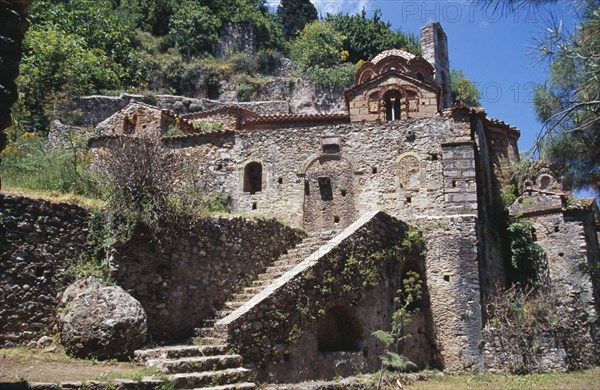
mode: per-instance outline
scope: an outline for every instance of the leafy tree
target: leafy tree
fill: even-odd
[[[219,36],[218,32],[221,26],[220,20],[214,17],[210,9],[194,1],[189,0],[178,6],[170,21],[170,29],[166,39],[174,44],[174,45],[182,54],[187,56],[196,55],[212,51],[212,47],[217,41]]]
[[[338,65],[347,58],[347,54],[343,50],[343,43],[345,36],[335,29],[332,23],[328,21],[316,21],[306,25],[296,40],[292,45],[290,54],[292,58],[298,65],[304,69],[315,67],[326,68]]]
[[[392,31],[390,22],[381,21],[381,10],[376,10],[371,18],[367,17],[366,11],[364,8],[360,14],[352,15],[346,14],[328,15],[326,21],[330,22],[338,32],[344,36],[342,49],[348,52],[348,61],[355,63],[361,60],[369,60],[384,50],[395,48],[402,48],[416,55],[420,55],[420,46],[418,38],[411,34],[405,34],[399,31]]]
[[[549,35],[537,40],[543,55],[549,57],[549,72],[546,82],[537,86],[534,97],[534,104],[539,118],[544,125],[539,137],[540,154],[544,158],[565,167],[568,173],[564,180],[577,188],[591,188],[600,196],[600,1],[587,1],[578,27],[574,33],[565,32],[561,25],[548,28]]]
[[[600,195],[600,0],[580,0],[574,3],[573,14],[577,15],[576,26],[573,32],[567,31],[561,22],[550,23],[545,34],[534,39],[534,44],[542,59],[549,60],[549,70],[546,82],[537,86],[534,97],[534,105],[539,118],[543,123],[534,152],[550,162],[563,166],[567,173],[562,181],[579,189],[586,188],[594,190],[597,196]],[[555,2],[555,0],[480,0],[484,6],[493,6],[498,10],[512,12],[521,7],[534,7]]]
[[[110,68],[117,73],[120,79],[127,81],[135,78],[136,62],[132,43],[133,39],[133,29],[126,23],[118,17],[113,8],[113,3],[108,0],[36,0],[30,13],[30,17],[33,25],[47,25],[56,30],[61,30],[68,35],[72,34],[83,39],[89,49],[101,49],[108,58],[115,63]]]
[[[24,42],[24,54],[21,67],[21,75],[18,80],[19,89],[22,94],[20,103],[21,109],[20,115],[15,115],[17,119],[21,119],[21,126],[31,131],[42,131],[47,128],[49,121],[46,111],[53,100],[61,94],[85,94],[95,92],[103,88],[108,89],[115,88],[120,85],[118,70],[102,50],[89,48],[84,39],[74,34],[69,34],[55,27],[34,25],[29,31]]]
[[[450,78],[452,93],[452,99],[455,104],[465,104],[471,106],[480,106],[478,99],[480,98],[481,94],[480,90],[469,80],[465,77],[462,70],[453,69],[450,73]]]
[[[120,8],[136,26],[155,35],[164,35],[168,33],[169,29],[169,22],[171,17],[174,12],[177,0],[121,0]]]
[[[282,26],[286,38],[290,39],[294,38],[297,32],[302,30],[306,24],[314,21],[318,19],[317,11],[314,5],[308,0],[282,0],[280,5],[277,10],[277,15]]]
[[[319,84],[325,87],[341,87],[350,84],[356,71],[355,67],[351,64],[343,63],[347,58],[347,53],[342,48],[344,36],[336,30],[330,22],[324,21],[316,21],[306,25],[296,40],[291,46],[290,56],[311,78]]]

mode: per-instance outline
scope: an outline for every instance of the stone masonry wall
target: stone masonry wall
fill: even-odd
[[[534,203],[538,208],[557,206],[553,212],[530,213],[524,217],[534,224],[536,241],[544,250],[547,262],[547,268],[540,271],[549,284],[557,301],[552,309],[561,319],[555,328],[524,335],[518,340],[510,340],[498,330],[488,325],[484,331],[485,345],[485,365],[487,370],[494,372],[510,372],[516,369],[524,369],[535,372],[560,371],[582,369],[597,365],[600,360],[600,324],[598,318],[598,275],[593,270],[598,268],[599,249],[594,233],[593,214],[588,210],[576,209],[560,210],[560,197],[544,196],[540,195],[534,198],[525,198],[519,205],[531,212]],[[525,351],[517,347],[518,344],[528,343],[525,347]]]
[[[57,295],[61,286],[61,274],[64,269],[66,260],[75,258],[86,249],[86,210],[78,206],[64,203],[53,203],[42,200],[0,193],[0,346],[12,346],[38,339],[46,333],[51,333],[55,325],[54,320],[55,308],[58,302]]]
[[[240,285],[251,280],[285,251],[300,241],[303,236],[300,231],[287,227],[274,220],[238,218],[206,218],[198,220],[193,230],[187,231],[169,240],[163,240],[169,244],[161,251],[140,237],[114,251],[110,264],[114,280],[141,302],[148,316],[150,336],[156,341],[174,341],[189,336],[192,328],[198,325],[220,307]],[[65,287],[63,273],[70,259],[75,259],[87,250],[87,210],[76,205],[50,202],[0,193],[0,347],[23,344],[55,331],[55,312],[60,291]]]
[[[480,348],[482,337],[481,333],[482,323],[480,297],[479,270],[477,238],[478,221],[475,215],[438,218],[424,218],[418,221],[419,226],[423,228],[426,241],[426,275],[431,304],[434,336],[442,358],[441,364],[444,369],[451,372],[480,371],[484,365]]]
[[[410,265],[424,265],[418,254],[411,255],[399,249],[407,226],[384,213],[371,212],[364,215],[342,233],[294,268],[263,293],[215,325],[227,328],[231,342],[238,346],[243,356],[258,365],[263,380],[288,382],[348,375],[376,370],[380,364],[378,357],[383,351],[383,344],[370,334],[379,329],[389,330],[393,308],[392,298],[401,286],[402,271]],[[415,319],[415,327],[409,331],[412,335],[411,345],[404,345],[404,353],[421,367],[435,365],[433,339],[427,327],[429,311],[428,302],[423,302],[422,313],[424,317]],[[348,344],[326,349],[321,343],[343,339]],[[327,322],[330,313],[334,313],[332,323]],[[354,334],[343,336],[350,328]],[[422,267],[410,268],[421,273]],[[337,319],[339,328],[335,325]]]
[[[163,342],[180,341],[190,336],[193,328],[199,326],[204,319],[211,318],[240,286],[250,282],[285,251],[300,241],[303,236],[300,231],[285,226],[274,220],[218,217],[199,219],[192,229],[180,232],[166,242],[166,247],[158,248],[141,237],[136,237],[123,247],[118,247],[110,264],[114,267],[114,276],[118,283],[141,303],[147,313],[149,334],[154,341]]]
[[[231,195],[233,210],[251,214],[265,214],[279,218],[294,226],[303,226],[306,170],[319,158],[330,156],[347,162],[351,166],[354,184],[354,200],[346,200],[353,203],[357,216],[372,210],[383,210],[400,219],[408,221],[422,215],[442,215],[447,213],[446,197],[460,207],[452,212],[461,213],[466,208],[473,212],[477,200],[472,146],[467,146],[458,164],[470,164],[460,168],[455,172],[472,172],[472,176],[455,178],[456,192],[460,189],[466,193],[449,194],[444,176],[444,166],[442,144],[444,140],[467,136],[468,128],[454,126],[451,120],[442,117],[407,121],[376,123],[358,123],[330,126],[246,131],[234,134],[189,137],[169,142],[170,146],[195,168],[196,174],[189,179],[206,191]],[[244,168],[250,161],[262,164],[262,189],[254,194],[243,191]],[[340,152],[324,150],[324,143],[338,148]],[[333,200],[344,195],[339,188],[332,193]],[[457,151],[451,158],[454,162],[459,156]]]

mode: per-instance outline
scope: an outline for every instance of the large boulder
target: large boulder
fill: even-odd
[[[146,342],[147,328],[147,321],[145,312],[140,303],[119,286],[107,286],[98,279],[93,277],[87,279],[78,281],[69,286],[63,293],[58,311],[58,322],[63,346],[68,354],[77,357],[83,358],[114,359],[125,360],[131,357],[134,351],[142,346]]]

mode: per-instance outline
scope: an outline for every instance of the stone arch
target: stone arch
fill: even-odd
[[[304,212],[303,225],[306,230],[311,231],[340,230],[350,225],[356,219],[355,198],[355,173],[353,165],[349,160],[338,155],[327,155],[323,154],[306,165],[303,176],[304,176]]]
[[[354,308],[339,305],[333,307],[328,310],[318,323],[317,337],[318,341],[318,351],[323,352],[354,351],[360,351],[362,348],[362,336],[363,330]]]
[[[242,190],[253,195],[257,192],[261,192],[263,189],[263,172],[264,172],[262,163],[255,161],[249,161],[244,164],[242,172],[243,174],[243,183]]]
[[[419,189],[422,183],[421,176],[422,169],[421,166],[421,159],[415,152],[407,152],[400,155],[397,159],[397,164],[400,188],[405,189]]]

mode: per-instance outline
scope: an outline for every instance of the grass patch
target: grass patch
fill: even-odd
[[[555,372],[551,373],[520,375],[498,374],[456,375],[436,375],[430,380],[414,383],[408,387],[409,389],[430,390],[463,389],[487,389],[510,390],[532,389],[536,390],[549,389],[589,389],[596,388],[600,382],[600,368],[596,367],[588,370],[565,373]]]

